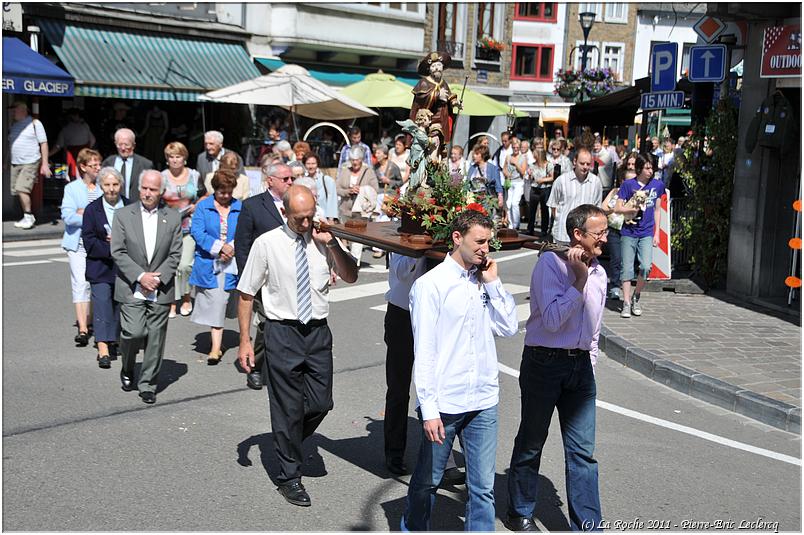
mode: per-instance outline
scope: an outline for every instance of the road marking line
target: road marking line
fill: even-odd
[[[31,249],[4,251],[3,256],[21,257],[42,256],[55,254],[60,253],[64,253],[64,249],[60,247],[55,247],[51,248]]]
[[[802,466],[801,460],[795,457],[790,456],[736,441],[693,428],[641,413],[600,400],[596,400],[596,406],[609,411],[631,418],[683,433],[712,442],[736,449],[741,450],[797,466]],[[499,362],[498,367],[500,371],[515,378],[519,378],[519,372]]]
[[[513,260],[538,254],[538,251],[529,251],[525,252],[519,253],[499,258],[494,258],[498,263]]]
[[[526,321],[530,315],[530,306],[528,302],[517,306],[517,311],[518,321],[521,322]],[[529,292],[529,287],[515,284],[504,284],[505,289],[507,290],[513,295]],[[387,309],[387,303],[369,308],[373,310],[385,312]]]
[[[25,247],[44,246],[48,246],[59,245],[62,241],[62,239],[50,239],[46,240],[29,240],[14,242],[3,242],[3,249],[21,248]]]
[[[372,283],[333,289],[329,291],[329,302],[338,302],[384,294],[388,289],[388,281],[382,281],[380,282]]]
[[[60,262],[67,263],[69,262],[69,258],[67,257],[58,257],[56,258],[50,258],[49,260],[53,262]]]
[[[50,260],[36,260],[34,261],[12,262],[3,264],[3,267],[21,266],[26,265],[46,264],[51,263]]]

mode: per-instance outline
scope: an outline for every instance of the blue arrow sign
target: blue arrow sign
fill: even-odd
[[[690,61],[689,80],[692,82],[720,82],[724,80],[726,73],[726,46],[721,43],[716,45],[710,45],[694,46],[690,48]]]
[[[682,91],[670,91],[666,92],[659,92],[643,93],[641,96],[641,106],[642,110],[664,109],[671,108],[682,108],[684,104],[685,93]]]
[[[650,63],[651,69],[650,75],[652,92],[668,91],[672,91],[676,88],[677,64],[677,55],[678,47],[677,43],[656,43],[652,46]]]

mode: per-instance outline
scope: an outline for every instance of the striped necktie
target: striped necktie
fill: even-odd
[[[296,250],[295,254],[297,277],[297,305],[298,319],[302,324],[306,324],[312,318],[312,307],[310,283],[309,269],[306,251],[306,244],[303,236],[299,236],[296,241]]]

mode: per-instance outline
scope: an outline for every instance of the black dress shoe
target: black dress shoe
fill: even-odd
[[[75,336],[74,340],[78,347],[84,347],[88,345],[89,341],[89,334],[86,332],[80,332]]]
[[[257,390],[261,390],[263,386],[262,376],[261,372],[257,371],[253,371],[247,374],[247,387]]]
[[[121,383],[121,387],[123,391],[129,392],[134,390],[134,386],[132,376],[125,373],[121,369],[120,375]]]
[[[442,478],[442,483],[448,485],[461,485],[465,484],[466,480],[466,474],[456,467],[453,467],[446,470],[445,471]]]
[[[296,480],[280,486],[277,489],[279,493],[283,496],[288,503],[299,506],[306,507],[311,505],[311,501],[309,496],[301,482],[302,481]]]
[[[139,396],[145,404],[154,404],[156,401],[156,397],[155,393],[146,391],[144,392],[140,392]]]
[[[97,359],[98,365],[101,368],[105,369],[109,369],[111,366],[111,362],[109,356],[101,356],[99,355]]]
[[[538,531],[538,528],[532,518],[526,517],[515,517],[507,516],[503,521],[504,526],[511,531]]]
[[[404,462],[403,458],[399,457],[387,457],[386,460],[386,466],[388,470],[392,473],[396,475],[404,475],[408,473],[408,470]]]

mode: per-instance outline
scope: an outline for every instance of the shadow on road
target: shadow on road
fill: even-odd
[[[187,365],[170,359],[163,359],[162,362],[159,374],[159,380],[156,392],[157,394],[167,389],[170,385],[178,380],[187,373],[188,369]],[[139,377],[139,368],[141,364],[135,365],[136,374],[135,376]]]
[[[192,345],[194,351],[206,357],[211,350],[211,334],[209,330],[205,330],[196,334]],[[226,351],[239,346],[239,333],[230,329],[224,329],[222,340],[222,348]],[[236,360],[237,352],[234,352]]]

